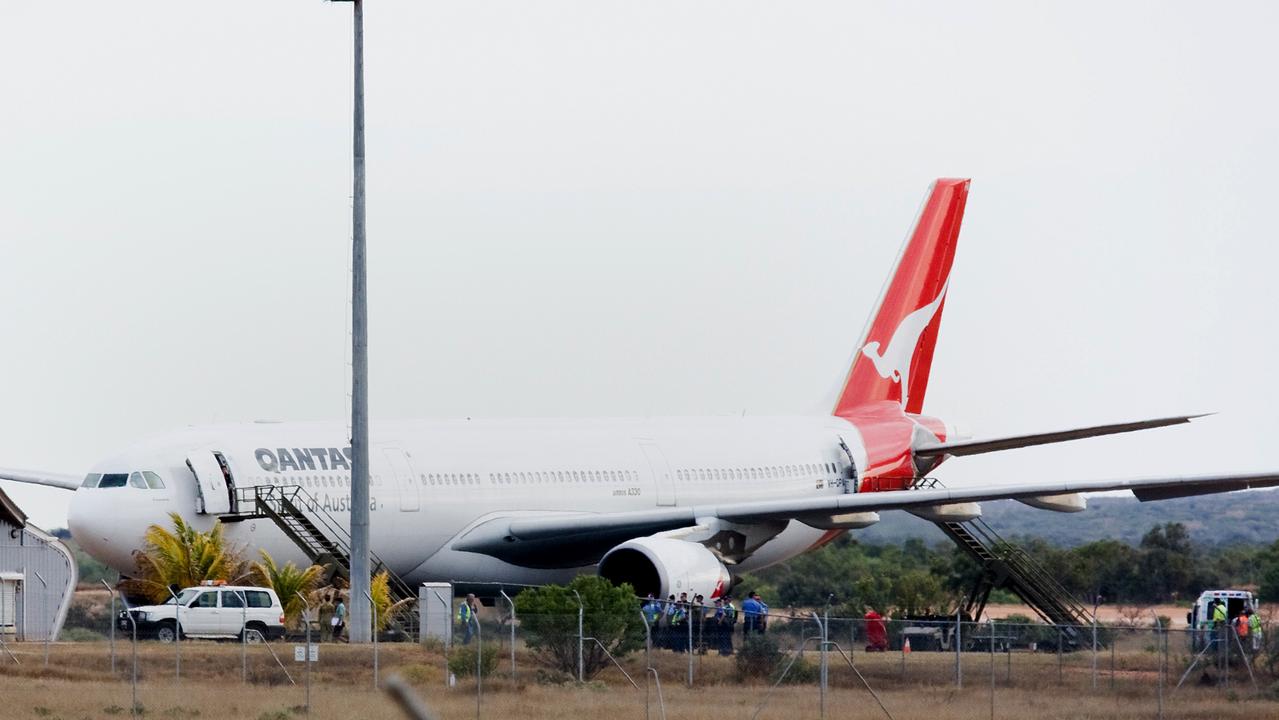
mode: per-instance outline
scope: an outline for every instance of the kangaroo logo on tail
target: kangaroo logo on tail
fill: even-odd
[[[902,319],[889,341],[888,346],[881,353],[879,341],[868,342],[861,350],[862,354],[871,360],[877,372],[882,378],[889,379],[901,385],[903,407],[907,404],[909,391],[909,374],[914,354],[922,334],[936,315],[946,294],[949,280],[947,280],[937,297],[930,303],[912,312]]]

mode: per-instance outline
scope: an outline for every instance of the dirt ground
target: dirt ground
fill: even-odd
[[[1090,654],[1015,653],[1005,654],[966,653],[961,659],[963,688],[956,688],[954,656],[947,653],[855,653],[853,659],[866,684],[842,659],[833,655],[826,706],[828,716],[887,717],[865,685],[870,686],[895,720],[944,720],[992,716],[1007,718],[1156,718],[1159,702],[1157,656],[1138,641],[1120,645],[1114,657],[1100,655],[1095,676]],[[612,667],[581,686],[548,672],[522,651],[517,661],[518,676],[512,681],[508,654],[484,683],[479,716],[491,718],[642,718],[659,716],[663,702],[667,718],[749,718],[759,709],[759,718],[820,718],[822,697],[812,679],[818,656],[811,651],[805,655],[809,683],[771,690],[767,684],[739,684],[733,658],[694,656],[695,687],[685,688],[688,656],[658,650],[653,656],[662,688],[661,702],[655,685],[645,683],[643,652],[627,657],[622,664],[637,686]],[[281,720],[306,715],[305,666],[294,661],[291,642],[271,645],[296,684],[292,684],[264,645],[247,648],[247,679],[241,675],[241,647],[233,643],[183,642],[181,680],[177,678],[175,647],[140,642],[137,699],[145,717]],[[117,645],[117,670],[112,674],[107,643],[55,643],[46,668],[40,645],[11,646],[21,664],[0,655],[0,718],[129,718],[132,699],[130,644]],[[384,692],[374,688],[372,648],[324,644],[311,678],[310,716],[317,718],[404,718]],[[460,678],[449,688],[444,656],[413,645],[383,645],[379,651],[379,675],[403,677],[438,718],[476,718],[476,684],[472,678]],[[1172,691],[1183,658],[1175,657],[1163,700],[1165,718],[1279,718],[1279,703],[1269,699],[1265,680],[1254,691],[1244,675],[1235,674],[1233,689],[1189,685]]]
[[[1171,628],[1182,629],[1187,628],[1186,617],[1189,608],[1175,605],[1141,606],[1111,605],[1104,604],[1097,607],[1097,619],[1102,624],[1135,624],[1139,626],[1152,626],[1154,622],[1151,612],[1171,619]],[[1011,604],[992,604],[986,605],[986,612],[990,617],[1001,619],[1014,614],[1038,619],[1033,610],[1027,606],[1019,603]]]

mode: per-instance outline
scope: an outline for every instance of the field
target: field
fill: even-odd
[[[1069,653],[1060,658],[1052,653],[964,654],[962,690],[955,687],[955,655],[945,653],[877,654],[856,653],[854,662],[894,719],[941,720],[992,716],[1007,718],[1154,718],[1159,708],[1157,656],[1138,641],[1117,647],[1112,672],[1109,652],[1100,654],[1094,691],[1091,653]],[[303,664],[294,662],[292,643],[272,644],[297,685],[291,684],[264,646],[248,646],[247,678],[242,677],[241,647],[233,643],[187,642],[181,645],[182,678],[177,681],[174,647],[139,642],[138,702],[146,718],[258,718],[274,720],[303,715],[306,701]],[[47,668],[41,645],[10,645],[21,664],[0,656],[0,716],[7,718],[119,718],[131,715],[131,645],[117,644],[117,670],[113,676],[106,642],[53,644]],[[640,687],[633,687],[617,668],[608,668],[582,686],[550,673],[521,651],[515,681],[511,680],[509,655],[503,655],[493,676],[484,678],[481,717],[539,718],[580,717],[620,719],[646,717],[643,652],[622,662]],[[667,718],[750,718],[763,703],[759,718],[818,718],[822,703],[817,683],[781,685],[771,696],[768,683],[738,683],[733,659],[711,655],[694,657],[695,687],[684,687],[688,657],[658,650],[652,655],[662,684]],[[373,688],[373,656],[370,648],[325,644],[312,674],[310,715],[315,718],[404,717],[384,692]],[[380,676],[404,678],[439,718],[476,717],[476,683],[464,677],[448,688],[444,656],[413,645],[384,643],[379,650]],[[1279,716],[1279,703],[1269,699],[1267,680],[1254,691],[1245,674],[1235,673],[1232,689],[1188,684],[1179,690],[1164,688],[1164,718],[1254,718]],[[830,717],[887,717],[844,660],[833,655],[826,709]],[[809,650],[801,664],[811,682],[818,655]],[[657,693],[651,686],[647,695],[652,718],[661,717]],[[1169,674],[1174,685],[1184,665],[1174,664]]]

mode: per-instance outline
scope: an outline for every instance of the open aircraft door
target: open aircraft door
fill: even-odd
[[[196,506],[197,513],[218,515],[231,512],[234,487],[228,470],[224,471],[224,465],[219,460],[216,453],[208,448],[191,452],[185,461],[195,478],[198,491]]]
[[[674,481],[670,467],[664,455],[656,443],[651,440],[639,440],[639,445],[647,461],[654,480],[658,506],[673,506],[676,501],[676,495]]]
[[[396,491],[399,496],[400,510],[406,512],[416,512],[420,510],[419,487],[415,474],[407,453],[397,447],[383,448],[382,452],[394,474],[397,485]]]

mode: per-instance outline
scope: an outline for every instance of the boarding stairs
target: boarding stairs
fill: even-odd
[[[983,571],[961,607],[961,613],[974,620],[984,611],[991,591],[998,588],[1013,592],[1046,622],[1060,627],[1068,644],[1077,646],[1081,638],[1081,627],[1093,624],[1093,616],[1051,573],[1021,548],[998,535],[983,519],[977,518],[964,522],[935,522],[937,526],[967,554],[980,564]],[[916,482],[915,487],[939,487],[940,483],[931,477]]]
[[[224,522],[237,522],[256,519],[270,519],[303,551],[313,564],[326,568],[325,583],[332,583],[338,576],[350,584],[351,537],[348,531],[323,508],[319,500],[301,487],[289,485],[262,485],[236,489],[235,502],[231,512],[218,516]],[[373,575],[385,570],[388,574],[388,585],[393,602],[418,599],[416,592],[384,563],[376,554],[370,551]],[[417,612],[406,611],[398,613],[398,621],[391,624],[412,639],[416,636]]]

